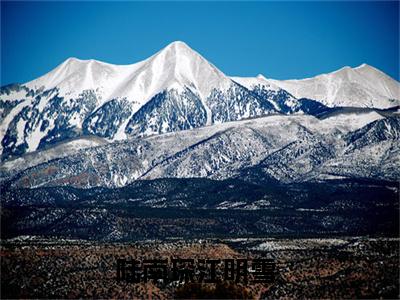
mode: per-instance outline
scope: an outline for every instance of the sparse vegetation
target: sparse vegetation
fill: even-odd
[[[263,249],[256,246],[264,243],[265,239],[253,239],[217,241],[152,241],[130,244],[104,244],[81,241],[17,240],[1,244],[1,298],[148,298],[159,299],[182,298],[244,299],[319,298],[399,298],[399,238],[343,238],[341,239],[304,239],[274,240],[275,245],[281,245],[273,250]],[[188,283],[180,285],[173,282],[167,285],[153,282],[129,283],[116,281],[116,259],[120,257],[145,258],[155,257],[206,258],[237,258],[259,257],[273,257],[277,263],[276,279],[272,284],[223,282],[208,284]]]

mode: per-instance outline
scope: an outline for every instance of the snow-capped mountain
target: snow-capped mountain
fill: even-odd
[[[185,130],[273,114],[305,114],[321,117],[330,113],[333,107],[345,106],[382,108],[397,105],[400,98],[398,94],[399,83],[374,68],[365,65],[355,69],[345,68],[333,73],[299,81],[279,81],[267,79],[261,75],[255,78],[228,77],[183,42],[174,42],[146,60],[130,65],[114,65],[93,60],[68,59],[52,71],[39,78],[24,84],[15,84],[2,87],[0,91],[0,148],[2,161],[18,158],[27,153],[38,151],[48,151],[61,143],[68,146],[72,140],[79,144],[81,140],[85,147],[123,140]],[[95,144],[90,137],[96,137]]]
[[[250,77],[231,77],[231,79],[245,87],[258,97],[265,100],[266,102],[270,103],[275,110],[281,113],[287,114],[298,113],[302,113],[314,115],[319,115],[327,112],[329,108],[317,101],[305,98],[296,98],[291,94],[270,81],[261,74],[254,78]]]
[[[42,87],[46,90],[57,88],[60,96],[72,98],[78,97],[81,91],[93,90],[98,100],[96,109],[112,99],[121,99],[125,98],[132,102],[132,109],[134,113],[142,106],[161,91],[176,90],[181,93],[187,88],[197,91],[200,100],[205,100],[210,94],[212,89],[225,90],[230,87],[231,81],[220,71],[184,43],[178,41],[171,44],[146,60],[130,65],[113,65],[94,60],[80,60],[72,57],[44,76],[27,83],[27,87],[36,90]]]
[[[297,112],[301,110],[301,102],[285,90],[270,82],[261,75],[254,78],[238,77],[231,77],[232,80],[240,84],[245,87],[259,97],[265,99],[272,105],[275,110],[284,113],[292,113]]]
[[[0,169],[12,187],[74,186],[80,188],[88,188],[97,186],[110,187],[121,187],[139,180],[147,180],[161,178],[201,178],[222,179],[235,178],[258,182],[262,180],[287,183],[321,180],[329,178],[366,178],[396,180],[400,177],[399,169],[400,153],[400,117],[395,115],[386,117],[367,109],[363,112],[328,116],[322,119],[307,115],[276,115],[215,125],[143,138],[116,142],[66,153],[55,159],[46,155],[38,158],[34,166],[27,167],[24,161],[11,161],[4,163]]]
[[[55,143],[86,135],[94,135],[111,141],[188,129],[272,113],[277,113],[276,109],[268,99],[268,93],[262,98],[229,78],[183,42],[174,42],[148,59],[132,65],[118,66],[92,60],[83,61],[72,57],[44,76],[25,84],[16,84],[3,87],[0,92],[1,123],[0,129],[2,160],[22,154],[46,148]],[[274,89],[273,93],[280,93]],[[283,97],[288,97],[284,92]],[[285,102],[285,98],[280,101]]]
[[[270,79],[266,80],[268,84],[272,84],[287,91],[297,98],[307,98],[316,100],[329,107],[345,106],[350,107],[366,107],[383,109],[400,105],[400,86],[399,82],[377,69],[366,64],[353,68],[347,66],[331,73],[319,75],[315,77],[311,78],[296,80],[278,80]]]
[[[254,78],[228,77],[183,42],[174,42],[144,61],[129,65],[119,66],[92,60],[69,59],[47,74],[28,83],[8,85],[0,89],[0,200],[4,213],[2,236],[24,234],[76,237],[109,241],[173,237],[186,238],[209,232],[218,236],[232,233],[245,236],[310,233],[361,234],[364,227],[378,229],[383,232],[394,232],[397,223],[400,170],[400,136],[399,83],[374,68],[365,65],[355,69],[345,68],[333,73],[296,81],[276,81],[260,75]],[[370,221],[381,220],[378,227]],[[216,212],[226,209],[231,210],[221,214]],[[239,215],[234,212],[240,209],[245,211]]]

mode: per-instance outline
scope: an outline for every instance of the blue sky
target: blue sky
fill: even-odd
[[[395,2],[65,2],[5,2],[1,1],[1,85],[16,82],[26,82],[46,73],[71,56],[86,59],[92,58],[116,64],[128,64],[143,60],[173,41],[181,39],[228,75],[245,76],[255,76],[260,73],[271,78],[283,79],[308,77],[338,69],[346,65],[354,67],[365,62],[382,70],[398,80],[399,76],[399,3]]]

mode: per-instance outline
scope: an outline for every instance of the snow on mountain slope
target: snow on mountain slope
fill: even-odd
[[[98,146],[107,144],[107,141],[103,139],[95,137],[81,137],[83,138],[74,139],[70,141],[65,142],[45,150],[37,152],[29,153],[15,159],[6,161],[0,165],[0,172],[1,176],[7,176],[8,174],[18,172],[23,170],[49,161],[55,159],[57,159],[71,155],[73,155],[84,149]]]
[[[297,98],[307,98],[316,100],[330,107],[346,106],[351,107],[362,107],[387,108],[400,105],[400,83],[381,71],[367,64],[363,64],[355,68],[345,67],[331,73],[319,75],[315,77],[311,78],[296,80],[280,80],[268,79],[269,82],[278,86],[287,91]]]
[[[275,111],[271,104],[255,95],[242,86],[234,82],[183,42],[174,42],[146,60],[132,65],[118,66],[92,60],[69,59],[46,75],[22,85],[18,84],[2,87],[0,91],[0,112],[1,116],[0,133],[2,159],[8,159],[41,149],[49,145],[85,135],[94,135],[113,141],[134,137],[145,136],[200,127],[217,123],[264,115]]]
[[[28,153],[45,149],[69,140],[92,135],[111,141],[123,140],[197,128],[209,125],[280,113],[287,114],[299,113],[321,117],[332,109],[326,106],[340,106],[385,107],[396,105],[398,97],[399,83],[374,68],[364,65],[354,69],[345,68],[333,73],[299,81],[283,81],[269,80],[260,75],[256,78],[227,77],[213,65],[183,42],[174,42],[146,60],[130,65],[114,65],[93,60],[82,60],[70,58],[50,72],[39,78],[24,84],[15,84],[0,88],[0,144],[1,160],[12,159]]]
[[[81,60],[74,58],[70,58],[46,75],[25,84],[28,88],[37,89],[44,87],[45,90],[57,87],[60,91],[60,96],[77,97],[82,90],[94,90],[100,101],[99,106],[107,101],[117,98],[127,98],[136,103],[135,107],[140,107],[154,96],[161,91],[172,88],[182,89],[186,86],[198,91],[200,98],[205,99],[210,93],[212,89],[226,89],[230,86],[231,82],[225,75],[196,52],[182,42],[178,41],[172,43],[146,60],[130,65],[114,65],[94,60]],[[138,109],[133,109],[134,113]]]
[[[212,168],[211,173],[217,173],[219,178],[232,173],[237,165],[249,163],[253,160],[258,161],[258,156],[279,148],[292,141],[303,132],[300,122],[314,126],[319,120],[311,116],[272,116],[263,118],[226,123],[195,129],[169,133],[160,135],[114,143],[89,149],[83,149],[78,153],[34,166],[20,173],[15,170],[9,170],[9,176],[15,180],[15,185],[30,187],[65,185],[88,188],[95,186],[104,186],[113,187],[126,185],[146,175],[158,173],[165,177],[172,177],[173,173],[167,172],[176,157],[185,153],[189,163],[192,158],[194,159],[183,177],[199,177],[208,164]],[[227,153],[226,159],[219,152]],[[211,154],[212,160],[206,162],[205,158],[209,159]],[[268,135],[268,140],[262,137]],[[172,163],[164,164],[167,160]],[[242,162],[240,158],[246,158]]]
[[[324,124],[329,124],[334,127],[343,132],[353,131],[362,127],[377,120],[385,118],[378,113],[374,111],[369,112],[351,113],[347,113],[333,114],[323,119]]]
[[[268,86],[271,90],[276,91],[280,90],[281,88],[277,85],[271,82],[267,79],[261,74],[260,74],[256,77],[240,77],[234,76],[230,78],[235,81],[249,89],[252,90],[257,86],[260,85]]]
[[[400,118],[396,115],[391,117],[380,119],[370,123],[363,127],[348,133],[344,136],[345,146],[336,158],[327,162],[324,166],[324,172],[328,174],[335,174],[339,176],[352,177],[362,173],[367,178],[375,178],[393,180],[398,182],[400,177],[399,169],[400,155]]]
[[[232,80],[240,84],[248,89],[266,101],[267,101],[278,111],[285,113],[292,113],[300,111],[301,104],[298,100],[286,91],[281,88],[268,80],[261,74],[254,78],[250,77],[231,77]]]
[[[85,149],[67,156],[41,163],[40,152],[32,154],[31,160],[39,163],[24,170],[6,169],[11,186],[24,187],[57,186],[71,185],[76,187],[87,188],[96,186],[115,187],[128,185],[136,180],[162,178],[189,178],[198,177],[218,179],[235,178],[243,178],[250,181],[263,179],[286,182],[306,181],[336,175],[368,178],[373,170],[374,178],[387,178],[392,180],[399,176],[398,150],[399,118],[391,117],[377,120],[353,131],[338,130],[333,120],[329,122],[307,115],[275,115],[264,117],[220,124],[125,141]],[[354,119],[360,127],[365,122],[356,120],[357,114]],[[377,162],[368,167],[368,160]],[[341,171],[340,165],[346,165],[346,170]],[[377,150],[388,150],[387,155]],[[357,168],[351,172],[353,162]],[[348,161],[343,161],[344,156],[349,157]],[[380,166],[378,157],[382,158]],[[359,116],[364,120],[366,116]],[[11,166],[6,162],[4,166]],[[383,177],[382,170],[386,170]],[[363,161],[364,167],[359,162]]]

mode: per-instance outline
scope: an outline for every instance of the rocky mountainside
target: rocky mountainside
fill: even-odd
[[[109,142],[197,128],[210,125],[273,114],[289,114],[300,113],[318,116],[329,112],[331,107],[347,106],[356,107],[384,108],[399,105],[399,83],[376,69],[366,65],[353,69],[345,68],[333,73],[299,81],[274,81],[261,76],[253,78],[228,77],[191,48],[182,42],[174,42],[146,60],[130,65],[114,65],[93,60],[68,59],[53,70],[39,78],[24,84],[15,84],[2,87],[0,91],[0,148],[2,161],[17,158],[24,154],[48,149],[60,143],[89,136],[101,138]]]
[[[0,132],[2,160],[19,156],[24,153],[36,151],[66,140],[86,135],[94,135],[111,141],[195,128],[208,125],[278,112],[269,99],[283,103],[296,101],[293,97],[280,89],[265,93],[261,96],[234,82],[196,52],[182,42],[174,42],[148,59],[132,65],[118,66],[92,60],[69,59],[47,74],[26,84],[16,84],[2,87],[0,93]]]
[[[174,42],[146,60],[132,65],[117,66],[92,60],[69,59],[47,74],[31,82],[2,87],[0,93],[0,129],[1,149],[0,180],[4,186],[15,188],[30,188],[68,186],[86,189],[96,187],[114,188],[127,186],[138,180],[154,180],[162,178],[206,178],[216,180],[236,179],[256,183],[271,183],[290,184],[338,179],[365,179],[398,181],[400,155],[399,134],[398,93],[399,83],[376,69],[366,65],[354,69],[345,68],[333,73],[299,81],[279,81],[267,79],[261,75],[255,78],[228,77],[199,54],[182,42]]]
[[[145,239],[227,237],[244,238],[264,236],[310,237],[340,235],[398,235],[399,220],[400,139],[399,83],[374,68],[365,65],[355,69],[345,68],[333,73],[299,81],[278,81],[259,76],[255,78],[228,77],[196,52],[181,42],[174,42],[146,60],[132,65],[118,66],[92,60],[69,59],[47,74],[28,83],[5,86],[0,89],[0,164],[1,238],[40,237],[113,241],[129,241]]]
[[[287,116],[272,116],[226,123],[207,127],[118,142],[72,151],[67,155],[47,158],[45,154],[36,160],[35,164],[28,168],[22,159],[3,163],[1,168],[5,181],[15,188],[32,188],[48,186],[72,186],[80,188],[89,188],[98,186],[111,187],[124,186],[138,180],[164,178],[203,178],[220,179],[237,178],[253,182],[271,182],[292,183],[330,179],[359,178],[369,178],[396,181],[400,176],[398,165],[400,160],[399,126],[400,116],[384,117],[376,112],[367,110],[363,113],[326,116],[323,120],[309,115]]]

